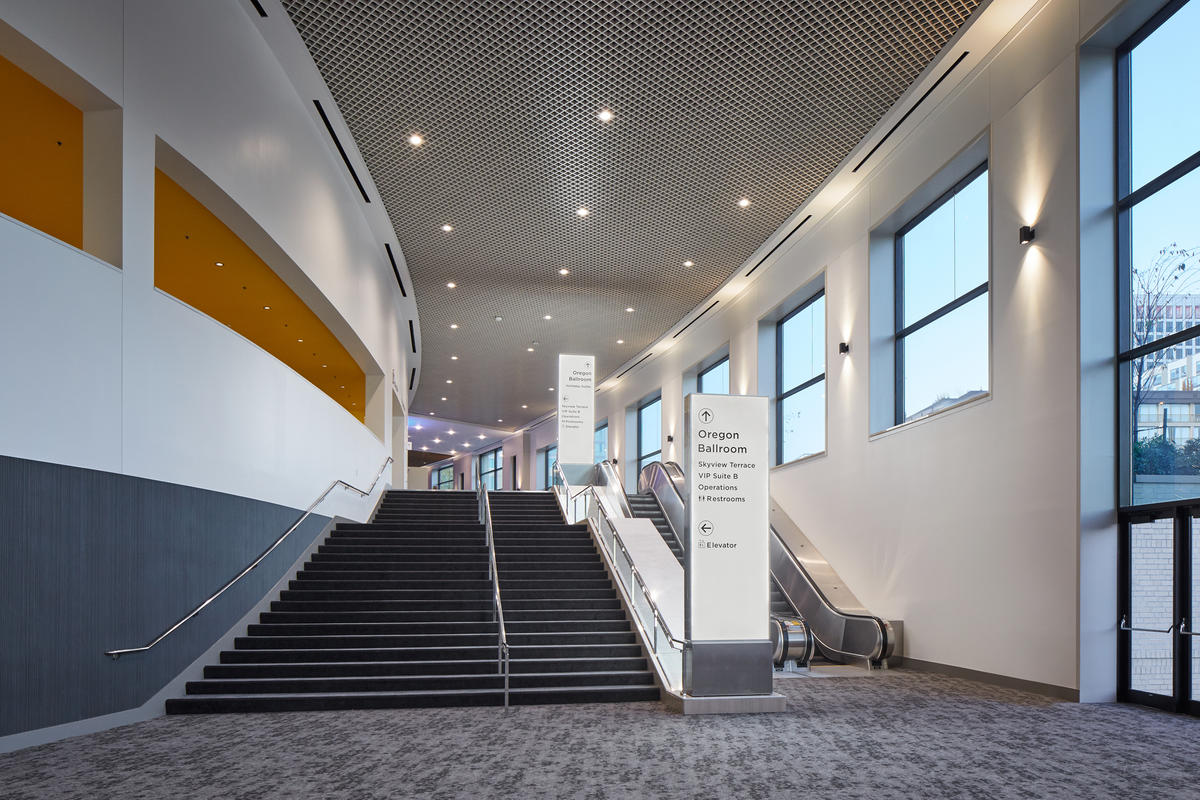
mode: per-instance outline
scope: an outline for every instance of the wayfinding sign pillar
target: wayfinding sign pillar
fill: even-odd
[[[688,543],[685,596],[685,634],[690,644],[684,655],[684,690],[693,697],[772,694],[772,647],[769,635],[769,564],[768,560],[769,492],[768,402],[766,397],[692,394],[684,402],[686,454]]]
[[[557,450],[558,461],[567,477],[573,483],[590,483],[591,470],[594,451],[594,356],[560,354],[559,359],[557,427],[558,431]]]

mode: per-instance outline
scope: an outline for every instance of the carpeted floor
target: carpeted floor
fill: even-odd
[[[877,676],[831,680],[778,680],[776,689],[789,695],[789,712],[770,715],[682,717],[656,704],[552,706],[499,709],[447,709],[164,718],[0,756],[0,796],[8,798],[459,798],[805,798],[1200,798],[1200,720],[1122,705],[1080,705],[949,678],[896,670]]]

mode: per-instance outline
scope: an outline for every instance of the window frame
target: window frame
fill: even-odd
[[[700,393],[706,393],[703,385],[705,376],[706,375],[718,369],[724,364],[726,367],[726,374],[729,375],[729,369],[730,357],[726,355],[715,362],[697,373],[697,391]],[[723,394],[728,394],[731,392],[727,391]]]
[[[988,267],[986,281],[908,325],[904,327],[904,271],[903,238],[983,174],[989,172],[990,158],[975,167],[898,229],[893,236],[893,282],[894,316],[892,338],[894,365],[893,373],[894,409],[894,425],[899,426],[932,416],[928,414],[910,419],[905,417],[904,398],[905,356],[904,339],[982,296],[989,294],[991,282],[991,191],[990,176],[988,183],[988,220],[987,252]],[[990,366],[991,356],[990,337],[986,345]],[[988,314],[988,326],[990,332],[991,312],[989,303]],[[989,369],[989,381],[984,394],[991,391]]]
[[[827,373],[827,365],[823,356],[823,368],[820,374],[814,376],[787,390],[783,390],[783,373],[784,361],[783,330],[785,323],[804,311],[826,296],[826,290],[824,286],[775,322],[775,383],[776,395],[774,399],[775,411],[775,461],[777,466],[785,463],[784,458],[783,436],[784,432],[783,417],[783,401],[790,397],[816,385],[825,380]],[[799,457],[806,458],[825,452],[824,446],[821,451]],[[827,320],[827,311],[826,318],[821,321],[824,326]],[[825,339],[826,349],[828,344],[826,335]],[[827,422],[823,418],[822,425]]]
[[[643,466],[643,462],[657,455],[661,461],[662,447],[662,409],[661,405],[662,396],[660,392],[638,404],[635,412],[636,426],[636,433],[635,474],[639,477]],[[659,440],[657,449],[646,453],[642,452],[643,435],[642,412],[656,403],[659,405]]]
[[[433,488],[444,491],[453,490],[455,479],[453,463],[434,469],[433,480]],[[443,480],[443,474],[449,471],[449,482]]]
[[[502,489],[503,479],[503,446],[498,446],[479,454],[480,478],[480,483],[494,491]],[[493,468],[489,470],[483,470],[483,459],[487,456],[493,456]]]

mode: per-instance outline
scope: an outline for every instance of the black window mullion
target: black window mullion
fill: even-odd
[[[1190,588],[1191,544],[1193,517],[1191,508],[1183,507],[1177,512],[1174,527],[1174,620],[1177,624],[1174,636],[1174,680],[1176,711],[1187,710],[1191,692],[1191,637],[1183,635],[1181,623],[1190,616]]]
[[[985,282],[966,293],[958,297],[908,326],[897,331],[895,335],[899,339],[912,334],[963,306],[975,299],[987,293],[989,286],[989,281]]]

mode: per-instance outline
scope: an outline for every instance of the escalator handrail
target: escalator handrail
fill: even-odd
[[[686,547],[682,531],[679,531],[654,490],[655,484],[654,478],[657,474],[661,473],[667,485],[671,487],[681,506],[687,509],[674,476],[672,476],[663,462],[650,462],[640,471],[638,479],[638,490],[639,494],[649,491],[655,498],[663,512],[663,516],[681,549],[686,552]],[[682,473],[674,462],[670,462],[676,470]]]

